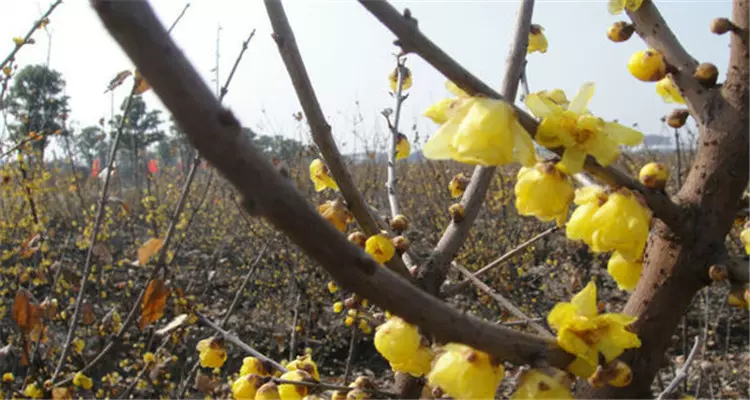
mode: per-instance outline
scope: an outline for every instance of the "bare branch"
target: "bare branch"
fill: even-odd
[[[556,338],[547,329],[525,314],[506,298],[492,289],[464,267],[454,261],[450,264],[460,272],[472,283],[478,288],[490,296],[499,304],[509,312],[524,321],[525,321],[541,335],[548,338],[552,339]]]
[[[379,306],[432,333],[442,342],[460,342],[486,352],[501,360],[518,363],[547,363],[563,369],[573,360],[572,356],[561,349],[552,341],[498,326],[458,312],[438,299],[423,292],[390,270],[382,267],[320,216],[288,180],[284,179],[267,159],[241,133],[240,124],[228,110],[222,108],[201,77],[161,26],[149,5],[142,1],[121,2],[96,0],[93,5],[107,29],[142,72],[164,104],[172,112],[191,142],[244,196],[243,206],[252,215],[262,215],[287,235],[322,266],[347,290],[355,292]]]
[[[660,393],[657,400],[662,400],[672,392],[676,389],[680,382],[686,378],[688,370],[693,361],[698,349],[700,346],[700,337],[696,335],[694,339],[694,344],[687,358],[682,366],[678,370],[674,378],[663,392]]]
[[[362,5],[399,38],[398,43],[402,48],[404,52],[413,52],[417,54],[466,92],[472,95],[484,95],[492,98],[503,99],[503,97],[469,72],[433,43],[419,31],[413,18],[401,15],[395,8],[383,0],[359,0]],[[585,169],[607,183],[614,186],[621,186],[641,192],[646,199],[655,216],[663,221],[668,225],[674,227],[680,224],[680,209],[665,194],[646,188],[637,181],[615,168],[600,166],[590,155],[585,162]],[[535,118],[520,108],[515,107],[519,122],[532,136],[536,133],[538,122]],[[562,155],[562,149],[552,149],[557,155]]]
[[[430,257],[425,264],[421,266],[419,274],[423,287],[431,293],[437,293],[444,280],[448,265],[455,256],[465,241],[474,222],[491,183],[496,167],[487,167],[477,166],[461,201],[464,208],[464,219],[460,222],[452,221],[443,234]],[[503,97],[512,101],[516,98],[519,82],[523,72],[534,3],[534,0],[525,0],[519,8],[515,31],[507,59],[505,75],[502,85]]]
[[[354,181],[345,164],[331,133],[331,128],[325,119],[308,75],[293,33],[280,0],[266,0],[265,4],[274,32],[272,36],[277,45],[290,77],[311,130],[311,134],[343,196],[354,217],[368,236],[377,235],[380,230],[361,193],[357,188]],[[408,279],[413,279],[400,257],[394,257],[386,264],[389,268]]]
[[[398,201],[397,192],[397,183],[396,162],[397,146],[399,138],[399,131],[398,129],[403,102],[406,98],[403,94],[403,85],[407,71],[400,57],[397,57],[397,64],[396,68],[397,74],[397,82],[395,95],[395,110],[392,124],[388,116],[385,117],[388,122],[390,133],[390,143],[388,156],[387,177],[386,185],[392,218],[401,213]]]
[[[25,44],[29,40],[35,31],[40,27],[40,23],[46,19],[54,10],[58,6],[62,3],[62,0],[58,0],[52,3],[48,9],[42,16],[39,20],[35,21],[34,24],[23,38]],[[22,46],[17,44],[13,49],[0,64],[0,70],[2,70],[7,64],[13,60],[16,54]]]

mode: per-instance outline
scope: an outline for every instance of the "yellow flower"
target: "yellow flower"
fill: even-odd
[[[665,103],[673,103],[686,104],[685,99],[681,96],[680,91],[670,76],[666,76],[656,83],[656,90],[657,94],[661,96]]]
[[[406,364],[410,362],[420,347],[421,341],[421,337],[416,326],[410,324],[398,317],[395,316],[390,319],[378,327],[374,336],[374,345],[377,351],[387,360],[392,364]]]
[[[266,376],[270,375],[269,372],[264,365],[262,361],[255,357],[248,356],[248,357],[243,358],[243,362],[238,375],[242,376],[250,374],[254,374],[262,376]]]
[[[610,386],[617,387],[625,387],[629,385],[632,381],[632,370],[630,366],[618,359],[615,363],[614,370],[611,374],[613,375],[608,382]]]
[[[329,281],[327,285],[327,288],[330,293],[333,294],[339,291],[339,288],[335,281]]]
[[[546,53],[548,46],[548,42],[544,34],[544,28],[537,24],[531,24],[528,40],[527,54],[529,54],[536,51],[542,53]]]
[[[613,15],[620,14],[625,8],[629,11],[637,11],[641,6],[644,0],[609,0],[608,7],[608,11]]]
[[[399,133],[397,138],[396,145],[396,160],[404,159],[409,157],[411,147],[407,137],[403,134]]]
[[[556,103],[549,95],[536,93],[528,96],[524,101],[533,114],[542,119],[536,134],[536,139],[539,144],[548,148],[565,147],[562,159],[559,165],[567,174],[575,174],[582,170],[587,154],[593,156],[601,165],[606,166],[612,162],[618,157],[620,152],[618,145],[623,144],[632,146],[641,143],[643,139],[642,133],[614,122],[607,122],[586,112],[588,104],[594,93],[594,83],[585,83],[577,94],[566,107]]]
[[[641,51],[634,53],[629,60],[627,67],[631,74],[639,80],[647,82],[654,82],[659,81],[666,76],[666,62],[665,62],[662,54],[658,51],[650,48],[649,50]]]
[[[639,180],[648,188],[660,190],[664,189],[669,178],[669,171],[665,164],[652,162],[645,165],[639,172]]]
[[[379,263],[383,264],[390,260],[393,256],[395,252],[395,249],[391,241],[383,234],[377,234],[368,238],[365,244],[365,251],[374,259]]]
[[[10,383],[14,381],[15,377],[13,373],[11,372],[7,372],[2,375],[2,382],[5,383]]]
[[[339,301],[340,302],[335,302],[333,305],[333,309],[334,313],[339,313],[343,311],[343,307],[344,307],[343,303]]]
[[[198,342],[196,348],[199,352],[200,363],[203,368],[221,368],[227,358],[226,350],[224,348],[222,340],[215,338],[207,338]]]
[[[273,382],[267,382],[260,387],[257,391],[255,396],[255,400],[281,400],[278,389],[277,385]]]
[[[428,376],[429,386],[439,386],[445,393],[457,399],[483,399],[494,398],[497,387],[504,376],[504,369],[502,365],[493,365],[489,355],[462,344],[448,343],[443,348],[444,352],[440,354]]]
[[[402,66],[402,73],[404,74],[402,84],[402,92],[408,90],[412,85],[412,75],[410,70],[404,66]],[[389,74],[389,80],[391,91],[395,94],[398,88],[398,66]]]
[[[85,341],[80,338],[75,338],[72,342],[72,347],[75,353],[81,354],[85,346]]]
[[[143,360],[146,365],[147,363],[147,365],[155,362],[157,360],[152,352],[146,352],[143,356]]]
[[[744,228],[740,234],[740,238],[745,248],[746,253],[750,255],[750,228]]]
[[[88,390],[92,388],[93,384],[93,382],[91,378],[80,372],[77,372],[74,376],[73,380],[73,384],[76,386],[81,387],[86,390]]]
[[[339,230],[339,231],[344,232],[348,223],[352,221],[353,218],[344,202],[340,199],[335,199],[337,200],[328,201],[318,207],[318,211],[322,216]]]
[[[12,73],[12,68],[10,66],[6,65],[7,66],[3,67],[3,72],[6,76],[10,76]]]
[[[261,385],[261,377],[253,373],[241,376],[232,383],[232,391],[233,395],[236,400],[254,400],[258,389]]]
[[[566,351],[578,357],[567,369],[579,376],[586,377],[590,376],[598,363],[599,352],[604,355],[606,361],[610,362],[620,355],[626,349],[640,347],[641,343],[637,336],[625,328],[635,321],[635,317],[619,313],[598,314],[596,298],[596,286],[592,280],[581,292],[574,296],[570,303],[557,303],[547,317],[550,326],[557,331],[557,343]]]
[[[618,252],[614,252],[612,256],[610,257],[607,268],[608,272],[616,282],[620,289],[629,291],[635,288],[639,280],[642,270],[642,262],[638,261],[630,261],[626,259]]]
[[[316,364],[311,358],[309,354],[298,356],[295,360],[287,364],[286,368],[291,371],[295,370],[299,370],[307,372],[314,380],[319,381],[320,379],[318,369]]]
[[[330,188],[334,190],[339,190],[337,185],[330,175],[327,167],[321,159],[316,159],[311,162],[309,167],[309,171],[310,177],[315,186],[315,190],[318,192],[322,191],[327,188]]]
[[[290,384],[282,384],[278,386],[278,391],[279,395],[282,400],[301,400],[308,392],[308,388],[305,386]],[[300,370],[295,370],[293,371],[289,371],[281,375],[279,379],[291,381],[301,381],[309,379],[309,374]]]
[[[420,346],[408,361],[400,363],[392,362],[390,363],[391,367],[394,371],[408,373],[413,376],[418,377],[424,376],[430,371],[432,362],[435,357],[435,353],[428,346]]]
[[[515,204],[519,213],[524,216],[534,216],[543,221],[555,220],[558,226],[562,226],[567,218],[569,206],[574,196],[574,190],[566,175],[559,170],[551,163],[539,163],[531,168],[524,167],[520,169],[517,178],[517,182],[514,189],[516,198]]]
[[[456,198],[461,196],[465,191],[470,181],[463,173],[460,173],[455,175],[452,179],[449,184],[449,188],[452,198]]]
[[[741,296],[734,292],[730,292],[728,296],[728,304],[741,309],[746,310],[750,310],[750,304],[748,300],[747,290],[745,296]]]
[[[423,153],[426,158],[436,160],[452,159],[463,163],[487,166],[494,165],[502,165],[517,161],[526,166],[533,165],[536,158],[532,140],[525,130],[518,122],[514,108],[504,101],[486,98],[460,96],[459,98],[443,100],[429,107],[425,115],[441,126],[424,146]],[[456,86],[449,86],[449,90],[460,93]]]
[[[44,393],[43,392],[38,386],[35,382],[31,383],[25,387],[24,392],[23,392],[25,396],[36,399],[39,399],[44,397]]]
[[[531,399],[571,399],[570,386],[571,383],[564,371],[555,370],[554,374],[550,376],[545,372],[534,369],[523,371],[519,379],[516,391],[511,397],[512,400]]]
[[[20,46],[24,44],[25,42],[24,38],[20,37],[13,37],[13,41],[16,46]]]

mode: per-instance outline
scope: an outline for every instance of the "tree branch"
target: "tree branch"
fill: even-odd
[[[416,22],[413,18],[401,15],[395,8],[383,0],[358,0],[362,5],[398,37],[397,43],[401,46],[404,52],[413,52],[417,54],[439,71],[446,77],[470,95],[484,95],[492,98],[503,99],[503,97],[469,72],[433,43],[422,33],[418,30]],[[610,185],[622,186],[642,193],[655,216],[670,226],[679,226],[681,209],[671,201],[665,194],[646,188],[637,181],[613,167],[601,167],[590,155],[585,162],[585,169]],[[533,137],[536,132],[539,123],[534,117],[516,106],[515,108],[519,122]],[[561,156],[562,149],[550,149]]]
[[[223,109],[200,76],[162,27],[149,5],[141,0],[128,2],[95,0],[93,6],[107,29],[142,72],[164,104],[171,111],[191,142],[244,196],[243,206],[250,214],[263,215],[279,229],[283,231],[308,254],[318,262],[346,289],[357,293],[383,308],[432,333],[442,342],[460,342],[486,352],[501,360],[517,363],[546,363],[561,368],[567,367],[574,357],[561,349],[552,341],[491,324],[470,315],[465,315],[415,287],[406,280],[378,264],[319,215],[289,181],[283,178],[241,132],[241,125],[228,110]]]
[[[331,133],[331,127],[326,121],[308,75],[297,45],[296,40],[280,0],[266,0],[265,4],[274,32],[272,36],[278,46],[279,52],[284,62],[311,130],[311,134],[343,196],[354,217],[368,236],[376,235],[381,231],[346,166]],[[413,279],[400,257],[393,257],[386,265],[391,269],[407,279]]]

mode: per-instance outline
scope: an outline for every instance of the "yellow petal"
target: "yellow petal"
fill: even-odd
[[[544,118],[562,111],[562,108],[551,99],[538,93],[534,93],[527,96],[525,100],[525,103],[529,110],[538,118]]]
[[[571,303],[577,307],[578,313],[580,315],[590,318],[596,317],[598,313],[596,301],[596,293],[597,289],[594,282],[590,281],[583,289],[572,298]]]
[[[608,10],[610,14],[615,15],[619,14],[624,10],[625,2],[624,0],[609,0],[608,5]]]
[[[606,166],[615,161],[619,155],[620,151],[616,142],[606,135],[598,135],[587,143],[587,153],[594,157],[599,164]]]
[[[452,118],[441,126],[438,130],[425,144],[423,148],[423,154],[426,158],[434,160],[444,160],[451,159],[454,153],[453,144],[453,138],[455,135],[461,122],[460,118]]]
[[[666,76],[656,83],[656,91],[662,98],[666,103],[673,103],[686,104],[684,99],[681,95],[679,90],[670,76]]]
[[[589,103],[594,94],[594,83],[588,82],[581,87],[575,97],[571,101],[568,110],[578,114],[582,114],[586,110]]]
[[[411,147],[409,142],[406,136],[402,134],[399,134],[397,139],[396,150],[396,160],[404,159],[409,157]]]
[[[628,10],[632,12],[633,11],[637,11],[641,6],[643,2],[643,0],[625,0],[624,3],[624,7]]]
[[[583,151],[576,147],[567,147],[564,152],[562,160],[560,162],[561,166],[565,169],[565,172],[571,175],[581,172],[583,168],[587,154]]]
[[[557,342],[560,347],[569,353],[574,354],[586,360],[591,363],[597,363],[598,355],[597,349],[586,342],[572,330],[564,327],[557,333]]]
[[[620,144],[631,146],[636,146],[643,142],[644,138],[642,133],[634,129],[612,122],[607,122],[604,127],[604,131],[611,139]]]
[[[458,97],[469,97],[469,96],[465,91],[460,88],[454,83],[451,81],[447,81],[445,85],[447,90],[454,95]]]
[[[639,281],[642,270],[642,263],[638,262],[632,262],[625,259],[622,255],[615,251],[608,262],[608,272],[616,282],[619,288],[625,290],[629,291],[634,289]]]
[[[570,303],[566,303],[557,303],[550,312],[547,317],[548,324],[554,329],[558,330],[568,322],[577,316],[577,310],[576,306]]]
[[[437,102],[432,105],[425,111],[424,115],[429,118],[434,122],[441,125],[445,123],[448,119],[448,111],[452,104],[456,100],[447,98]]]
[[[592,375],[596,370],[596,363],[591,363],[581,357],[577,357],[569,366],[568,364],[567,370],[579,377],[586,378]]]
[[[511,123],[511,127],[512,133],[515,139],[514,143],[515,159],[524,166],[528,167],[533,166],[536,162],[536,153],[532,139],[526,130],[514,119]]]

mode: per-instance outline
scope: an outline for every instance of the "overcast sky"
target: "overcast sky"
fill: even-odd
[[[346,152],[359,142],[352,133],[358,111],[364,119],[357,130],[365,138],[385,129],[380,110],[391,105],[387,77],[394,63],[393,35],[354,0],[322,1],[296,0],[283,2],[317,94],[338,140],[347,143]],[[535,6],[533,22],[544,26],[549,42],[549,52],[529,55],[527,72],[532,91],[561,88],[571,97],[583,82],[596,82],[596,93],[589,108],[605,119],[618,119],[625,124],[638,123],[645,134],[665,133],[659,118],[673,109],[656,95],[653,84],[639,82],[629,75],[626,64],[631,54],[647,47],[636,35],[625,43],[610,43],[604,34],[611,23],[627,17],[609,15],[604,1],[560,1],[538,0]],[[217,27],[221,25],[219,79],[223,82],[245,38],[254,27],[257,31],[224,100],[243,124],[265,132],[299,138],[299,128],[291,115],[301,109],[271,34],[270,24],[261,0],[194,0],[172,36],[213,88]],[[64,75],[72,110],[71,119],[83,127],[110,115],[111,95],[102,93],[116,73],[133,65],[104,28],[86,0],[66,0],[53,13],[48,28],[52,42],[43,30],[35,34],[36,45],[24,47],[17,58],[21,66],[46,62]],[[500,84],[519,1],[400,1],[392,3],[399,9],[409,7],[423,32],[464,66],[494,87]],[[698,60],[716,63],[723,79],[728,61],[729,37],[710,34],[709,25],[712,18],[730,15],[731,1],[659,1],[659,9],[687,49]],[[418,57],[410,56],[407,64],[413,72],[414,84],[403,112],[405,127],[416,124],[422,138],[437,128],[421,114],[430,104],[448,95],[444,88],[445,78]],[[14,47],[11,37],[24,35],[32,23],[47,9],[51,0],[0,0],[0,55],[4,56]],[[162,22],[168,27],[187,2],[180,0],[156,0],[151,3]],[[119,107],[129,87],[125,85],[114,94],[115,107]],[[152,91],[144,95],[149,106],[164,108]]]

